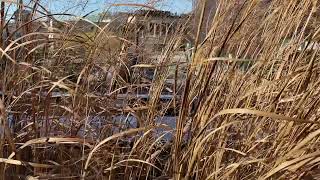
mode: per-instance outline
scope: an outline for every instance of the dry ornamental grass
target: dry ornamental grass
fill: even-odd
[[[0,79],[0,171],[1,179],[228,179],[320,179],[319,127],[320,87],[319,21],[319,2],[315,0],[240,0],[219,0],[214,18],[207,20],[204,2],[195,10],[198,16],[187,16],[176,23],[177,28],[172,35],[162,34],[165,44],[159,51],[147,52],[142,44],[137,44],[135,22],[122,22],[116,32],[111,25],[88,21],[85,16],[75,23],[67,23],[57,20],[55,15],[49,15],[37,1],[28,7],[19,6],[20,10],[30,8],[32,13],[27,20],[13,25],[8,22],[6,0],[2,2]],[[194,41],[189,61],[177,61],[176,55],[189,37]],[[35,26],[41,20],[34,13],[54,21],[54,28]],[[113,6],[132,6],[154,11],[154,6],[137,4],[116,4]],[[76,24],[85,23],[92,28],[89,33]],[[201,36],[203,23],[208,25],[205,38]],[[132,56],[143,60],[132,63]],[[145,76],[151,68],[153,76]],[[152,55],[158,55],[156,62]],[[199,18],[194,22],[193,17]],[[169,114],[174,118],[168,119]]]

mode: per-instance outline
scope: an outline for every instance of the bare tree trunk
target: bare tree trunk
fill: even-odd
[[[0,36],[1,34],[0,41],[0,46],[2,49],[3,45],[3,34],[4,30],[5,18],[5,2],[3,1],[2,0],[1,5],[0,9],[1,8],[0,12],[1,16],[0,29],[1,27],[0,32]]]
[[[4,124],[5,118],[4,116],[5,112],[4,105],[1,99],[0,101],[0,129],[1,133],[0,138],[0,157],[4,157],[4,153],[5,135],[5,131]],[[0,28],[0,48],[3,48],[3,39],[4,23],[5,19],[4,15],[5,9],[5,1],[4,3],[2,0],[0,9],[1,7],[0,13],[1,17]],[[5,179],[5,172],[4,167],[5,167],[3,163],[1,163],[0,168],[0,178],[1,180]],[[3,95],[4,97],[4,94]]]

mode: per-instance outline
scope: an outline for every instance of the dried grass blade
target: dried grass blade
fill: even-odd
[[[10,159],[2,158],[0,158],[0,163],[10,164],[14,165],[23,166],[30,166],[36,168],[53,168],[58,166],[56,165],[50,165],[37,163],[29,162],[22,161]]]

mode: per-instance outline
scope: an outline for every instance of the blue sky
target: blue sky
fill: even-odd
[[[65,11],[72,14],[83,15],[87,13],[92,11],[96,11],[98,12],[110,8],[110,5],[114,3],[142,3],[144,4],[151,1],[143,0],[51,0],[50,7],[50,8],[53,13],[58,12],[62,13],[61,12]],[[174,13],[178,13],[178,14],[190,12],[192,7],[192,1],[190,0],[161,0],[161,2],[156,4],[156,8],[163,10],[168,10]],[[110,9],[113,11],[122,11],[133,10],[127,7],[114,7]],[[50,0],[45,0],[45,2],[43,1],[45,3],[50,2]]]
[[[61,13],[72,14],[78,16],[82,16],[92,12],[90,15],[91,17],[95,17],[98,13],[106,10],[113,11],[133,11],[132,7],[124,7],[126,6],[118,7],[114,7],[110,8],[112,4],[119,4],[123,3],[130,4],[130,3],[134,4],[146,4],[151,1],[155,1],[160,2],[155,4],[155,6],[157,9],[169,11],[180,14],[190,12],[192,8],[192,0],[40,0],[40,3],[54,14],[57,13]],[[16,5],[12,4],[9,10],[9,14],[11,14],[17,9]],[[56,18],[61,19],[70,18],[69,16],[56,16]],[[30,2],[30,0],[24,0],[24,4]],[[25,4],[29,6],[31,4]]]

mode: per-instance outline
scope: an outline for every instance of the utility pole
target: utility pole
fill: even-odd
[[[49,35],[49,39],[52,39],[53,38],[53,34],[51,33],[53,30],[53,21],[51,15],[51,9],[50,11],[52,2],[51,0],[48,1],[47,14],[47,20],[49,24],[49,30],[50,34]]]
[[[48,29],[49,33],[48,37],[49,43],[49,47],[50,53],[54,48],[53,44],[51,44],[51,40],[54,38],[53,31],[53,19],[51,15],[51,7],[52,3],[51,0],[48,1],[47,14],[47,20],[49,24],[48,25]]]
[[[193,0],[192,5],[193,10],[194,14],[194,29],[196,34],[197,32],[198,26],[200,22],[201,13],[202,13],[203,4],[206,3],[204,9],[204,14],[202,24],[201,24],[199,37],[200,43],[205,38],[207,34],[211,27],[212,21],[215,15],[217,9],[218,1],[219,0]]]

